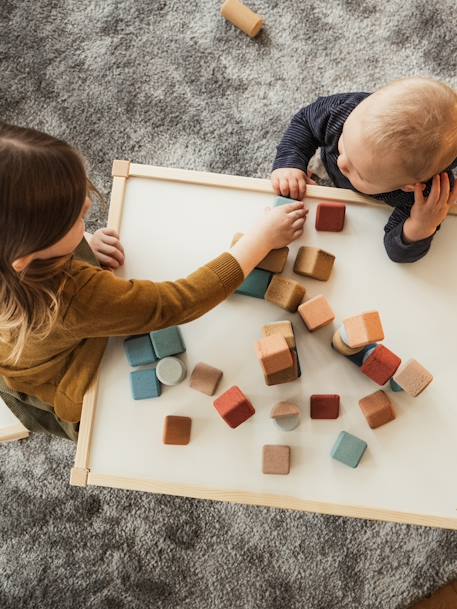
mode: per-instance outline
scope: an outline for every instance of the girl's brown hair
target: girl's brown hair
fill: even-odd
[[[66,235],[80,216],[86,196],[93,188],[87,178],[83,159],[78,152],[65,142],[33,129],[14,126],[0,122],[0,340],[12,346],[6,364],[16,365],[30,336],[42,339],[49,334],[58,316],[60,304],[60,297],[67,275],[66,268],[71,257],[32,261],[28,267],[19,273],[14,270],[12,263],[17,259],[47,248],[56,243]]]

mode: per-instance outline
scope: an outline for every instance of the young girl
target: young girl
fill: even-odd
[[[14,414],[29,430],[53,433],[77,441],[83,397],[99,366],[109,336],[141,334],[194,320],[227,298],[243,281],[270,249],[283,247],[302,234],[306,211],[302,202],[268,209],[258,224],[231,248],[184,279],[157,283],[145,280],[123,280],[99,265],[113,269],[124,263],[124,252],[115,231],[104,229],[95,233],[88,244],[84,237],[84,220],[91,207],[91,198],[99,194],[86,175],[83,159],[78,152],[63,141],[35,130],[0,123],[0,395]]]

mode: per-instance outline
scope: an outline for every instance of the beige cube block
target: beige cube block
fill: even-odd
[[[285,338],[288,345],[290,349],[295,348],[296,344],[295,341],[295,337],[292,324],[289,320],[283,321],[273,322],[262,327],[262,333],[264,337],[270,336],[274,334],[280,334]]]
[[[394,380],[405,392],[414,397],[418,396],[433,380],[432,374],[414,359],[410,359],[400,366],[393,378]]]
[[[305,288],[299,283],[293,280],[283,277],[275,275],[272,280],[265,294],[265,300],[266,300],[282,308],[291,312],[295,312],[303,300],[306,292]]]
[[[325,297],[321,295],[319,295],[301,304],[298,308],[298,312],[303,320],[309,331],[314,331],[330,323],[335,319],[335,315],[330,305]]]
[[[288,369],[293,366],[293,358],[290,350],[284,337],[278,334],[274,334],[257,341],[256,346],[256,354],[266,375],[271,375]]]
[[[263,463],[262,472],[265,474],[274,474],[285,475],[289,474],[290,468],[290,447],[283,445],[264,445],[263,450]]]
[[[328,280],[332,271],[335,259],[335,256],[325,251],[318,248],[306,246],[303,246],[299,248],[294,265],[294,272],[301,275],[324,281]]]

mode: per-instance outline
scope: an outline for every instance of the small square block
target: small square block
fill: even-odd
[[[335,256],[318,248],[306,246],[303,246],[299,248],[293,269],[295,273],[322,281],[326,281],[329,279],[335,260]]]
[[[130,376],[131,387],[133,398],[137,400],[160,397],[161,393],[161,385],[157,377],[155,369],[146,369],[144,370],[131,371]]]
[[[216,391],[223,374],[221,370],[202,362],[197,364],[192,372],[190,380],[190,386],[194,389],[212,397]]]
[[[148,365],[156,362],[157,358],[153,348],[149,334],[144,335],[134,336],[124,339],[124,347],[129,364],[133,367],[144,365]]]
[[[263,445],[263,459],[262,472],[265,474],[272,474],[285,475],[289,474],[290,468],[290,447],[283,445]]]
[[[385,392],[381,390],[379,390],[359,400],[360,407],[367,421],[370,428],[374,429],[385,424],[395,419],[395,414],[393,410],[391,401]]]
[[[353,468],[357,467],[367,447],[367,443],[343,430],[339,435],[331,452],[331,456],[335,459]]]
[[[299,365],[298,354],[294,348],[291,352],[293,360],[293,364],[291,367],[276,373],[269,375],[264,375],[265,382],[267,386],[279,385],[297,380],[301,376],[300,363]]]
[[[432,374],[414,359],[410,359],[402,365],[393,377],[394,381],[407,393],[413,397],[417,396],[432,382],[433,378]]]
[[[289,204],[293,204],[297,203],[297,201],[289,198],[283,197],[276,197],[273,203],[273,207],[276,207]]]
[[[252,404],[239,388],[235,385],[219,396],[214,402],[214,406],[224,420],[231,428],[235,428],[255,414],[255,410]]]
[[[335,419],[339,417],[340,401],[340,396],[335,394],[316,394],[310,396],[310,415],[312,419]]]
[[[156,354],[159,359],[169,356],[185,352],[186,349],[184,343],[179,327],[175,326],[150,333],[152,343]]]
[[[315,226],[316,230],[338,232],[344,228],[346,205],[341,203],[320,203],[317,207],[316,213]]]
[[[273,334],[256,342],[256,355],[266,375],[271,375],[286,370],[293,366],[293,358],[284,336],[277,334]]]
[[[335,315],[326,298],[321,295],[319,295],[303,303],[298,308],[298,312],[303,320],[309,331],[314,331],[329,324],[335,319]]]
[[[273,249],[268,253],[266,257],[259,262],[255,268],[267,271],[273,273],[281,273],[283,270],[287,261],[289,249],[288,247],[285,247],[277,249]],[[243,233],[236,233],[233,238],[231,243],[232,247],[243,235]]]
[[[295,337],[292,324],[290,321],[280,321],[276,322],[273,322],[262,327],[262,333],[264,337],[270,336],[274,334],[281,334],[285,339],[290,349],[295,348]]]
[[[189,444],[190,440],[192,421],[192,419],[188,417],[178,416],[166,416],[165,418],[163,434],[163,443],[169,445],[185,445]]]
[[[402,360],[395,354],[383,345],[379,344],[371,350],[367,350],[364,361],[361,367],[361,371],[373,381],[380,385],[384,385],[394,374],[398,368]]]
[[[265,294],[265,299],[270,302],[282,308],[291,312],[295,312],[305,296],[305,288],[299,283],[293,280],[275,275],[272,280]]]
[[[384,333],[380,317],[378,312],[372,311],[344,320],[343,324],[344,328],[345,336],[342,336],[343,341],[351,348],[363,347],[370,343],[378,342],[384,339]]]
[[[265,299],[265,294],[272,279],[273,275],[272,273],[258,269],[254,269],[245,279],[241,286],[236,291],[236,293],[261,299]]]

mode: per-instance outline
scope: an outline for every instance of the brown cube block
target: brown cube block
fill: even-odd
[[[394,381],[407,393],[413,397],[417,396],[432,382],[433,378],[432,374],[427,370],[418,362],[414,359],[410,359],[401,366],[393,377]]]
[[[266,385],[271,386],[291,382],[297,380],[299,377],[299,368],[298,357],[296,351],[292,349],[291,353],[293,360],[293,364],[291,367],[276,373],[268,375],[266,373],[264,376]]]
[[[265,300],[266,300],[282,308],[291,312],[295,312],[302,301],[305,295],[306,290],[301,284],[293,280],[275,275],[273,278],[265,294]]]
[[[335,315],[333,311],[325,297],[321,295],[319,295],[301,304],[298,308],[298,312],[303,320],[309,331],[314,331],[330,323],[335,319]]]
[[[170,445],[186,445],[190,443],[190,438],[192,419],[188,417],[176,416],[166,416],[165,421],[163,435],[163,443]]]
[[[323,281],[327,281],[330,276],[335,260],[335,256],[318,248],[305,246],[299,248],[294,265],[294,273]]]
[[[370,427],[374,429],[386,423],[395,419],[395,414],[393,410],[391,401],[385,392],[381,390],[379,390],[359,400],[360,407]]]
[[[290,321],[280,321],[276,322],[273,322],[262,327],[262,333],[264,337],[270,336],[274,334],[280,334],[285,338],[288,345],[290,349],[295,348],[296,344],[295,341],[295,337],[292,324]]]
[[[310,396],[310,415],[312,419],[335,419],[339,417],[340,401],[340,396],[336,394],[315,394]]]
[[[275,273],[281,273],[283,270],[286,264],[289,251],[289,247],[284,247],[277,249],[273,249],[268,253],[266,257],[259,262],[256,266],[256,268]],[[231,243],[232,247],[243,235],[243,233],[235,233]]]
[[[190,385],[192,388],[205,394],[212,397],[216,391],[218,385],[223,375],[222,371],[214,367],[202,362],[197,364],[192,372],[190,379]]]
[[[276,474],[285,475],[289,473],[290,469],[290,447],[283,445],[264,445],[263,450],[263,461],[262,472],[265,474]]]
[[[293,366],[293,356],[283,335],[273,334],[256,342],[256,353],[265,374],[270,375],[287,369]]]
[[[346,344],[352,348],[362,347],[375,342],[384,340],[384,333],[380,317],[378,312],[372,311],[344,320],[343,325],[344,335],[340,336]]]

